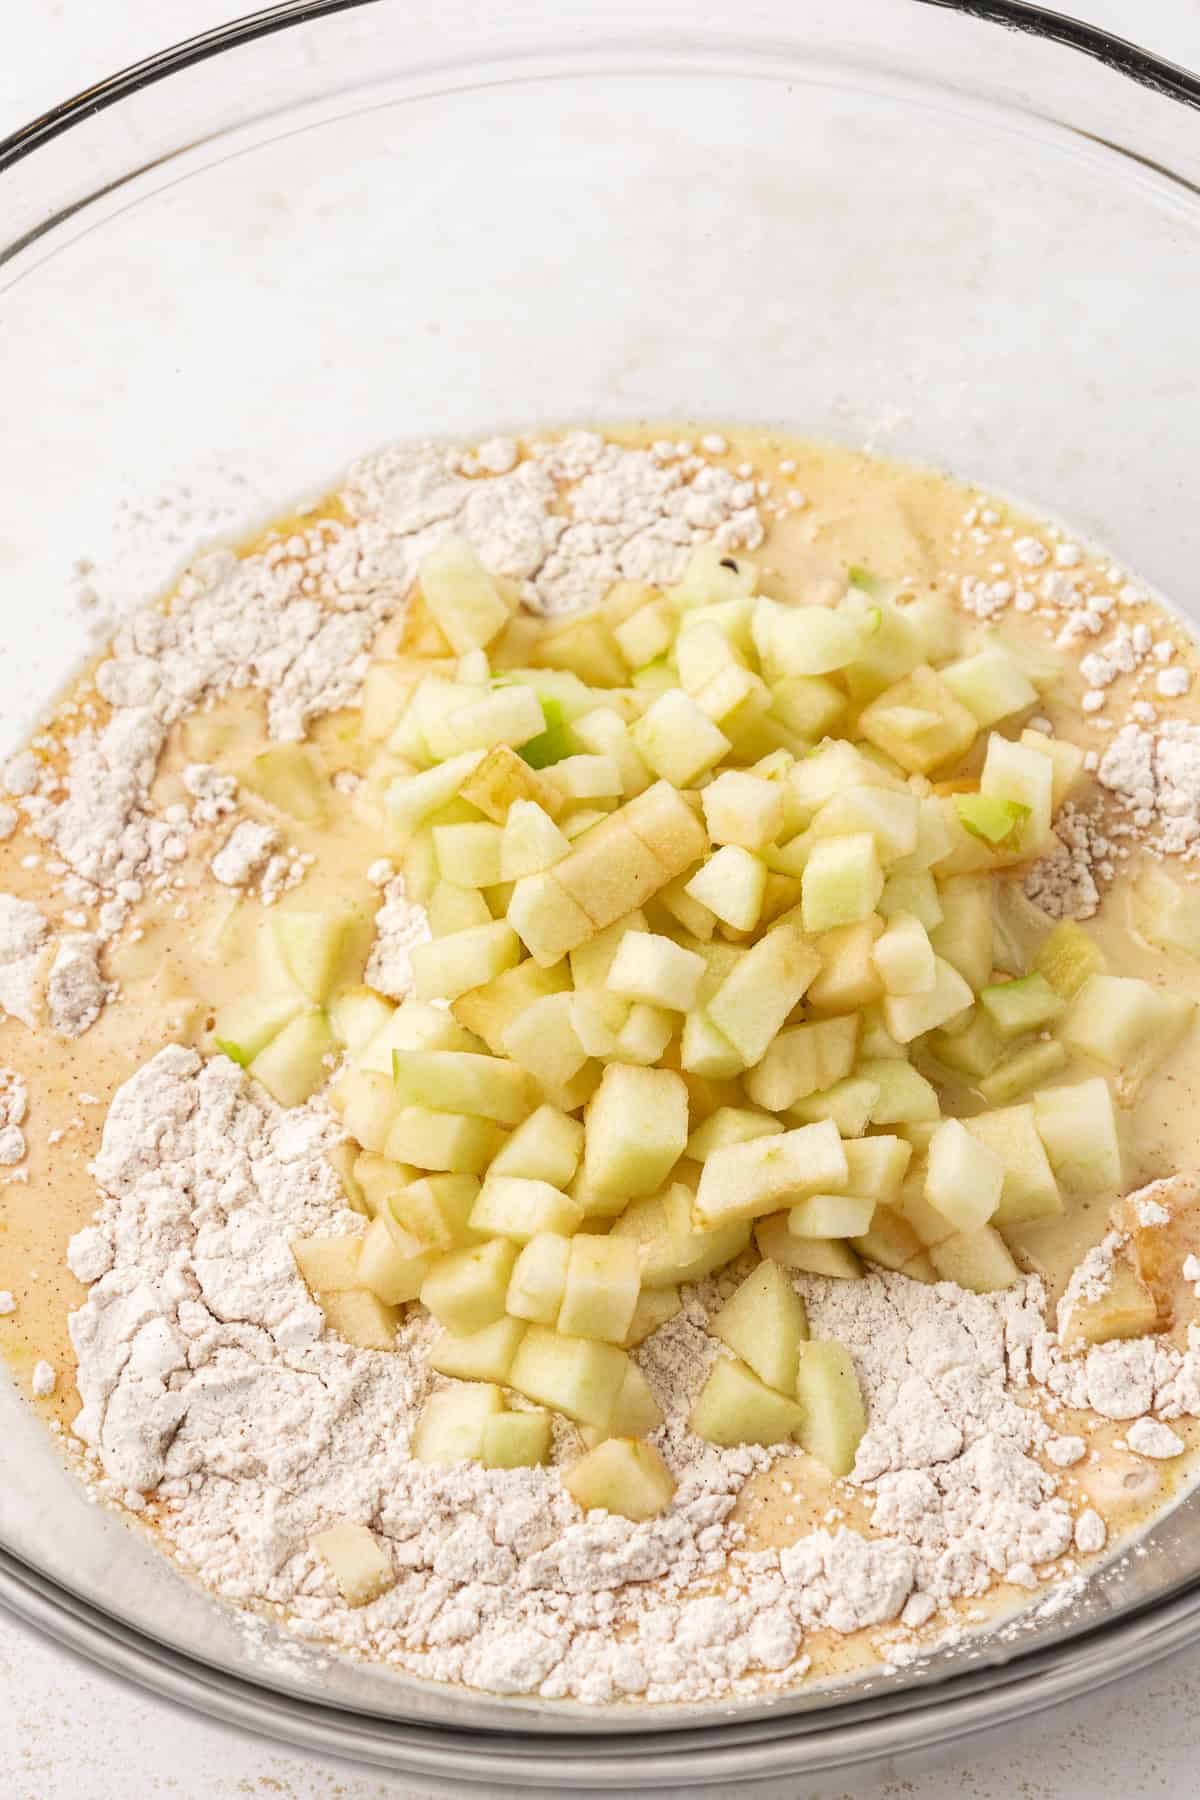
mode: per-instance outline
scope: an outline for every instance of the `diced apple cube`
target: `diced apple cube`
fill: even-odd
[[[890,920],[897,915],[906,913],[917,917],[928,933],[942,922],[944,914],[935,879],[928,870],[901,873],[889,872],[879,902],[878,911],[885,920]]]
[[[1023,744],[1016,743],[993,732],[990,736],[980,783],[980,792],[984,797],[1013,802],[1029,808],[1029,815],[1019,830],[1017,847],[1024,856],[1035,854],[1049,836],[1052,812],[1053,765],[1049,758]]]
[[[602,1510],[639,1522],[660,1515],[670,1506],[676,1483],[655,1447],[630,1437],[612,1437],[597,1445],[563,1475],[563,1485],[585,1511]]]
[[[381,1212],[371,1223],[362,1241],[357,1268],[358,1285],[368,1288],[388,1306],[401,1305],[417,1298],[437,1253],[395,1222],[389,1213]]]
[[[1124,1085],[1132,1092],[1140,1081],[1168,1055],[1191,1025],[1195,1015],[1195,1003],[1182,995],[1168,992],[1138,978],[1094,974],[1083,984],[1059,1030],[1068,1046],[1098,1059],[1121,1071]]]
[[[305,1007],[299,995],[263,996],[255,994],[243,997],[221,1008],[215,1021],[215,1041],[217,1049],[243,1067],[247,1067],[255,1058]]]
[[[362,1048],[355,1059],[357,1067],[364,1071],[393,1077],[395,1052],[458,1052],[476,1055],[484,1046],[444,1008],[409,998],[391,1011],[390,1015]]]
[[[1153,1294],[1127,1261],[1114,1261],[1108,1281],[1102,1292],[1093,1298],[1081,1297],[1066,1312],[1061,1331],[1062,1346],[1068,1351],[1116,1340],[1139,1337],[1155,1332],[1158,1327],[1158,1308]]]
[[[576,754],[559,760],[545,771],[544,778],[556,791],[565,807],[581,802],[613,800],[621,796],[623,789],[621,769],[615,758],[607,755]]]
[[[860,1259],[847,1241],[835,1239],[823,1240],[802,1237],[790,1232],[787,1213],[778,1213],[758,1222],[755,1228],[755,1239],[760,1255],[784,1267],[837,1279],[862,1279],[864,1272]]]
[[[757,852],[781,835],[785,820],[785,797],[780,784],[745,771],[729,770],[717,776],[702,792],[702,804],[710,838],[715,844],[739,846]]]
[[[544,625],[535,642],[536,659],[548,668],[571,671],[591,686],[604,687],[620,686],[626,679],[626,662],[618,649],[606,620],[593,612],[550,628]]]
[[[849,1170],[836,1126],[827,1121],[714,1151],[704,1165],[693,1209],[698,1228],[709,1229],[736,1219],[747,1219],[771,1213],[814,1192],[835,1191],[845,1186]]]
[[[814,844],[804,868],[802,879],[802,905],[804,929],[810,933],[819,933],[855,923],[873,912],[882,892],[883,880],[875,839],[869,833],[854,833],[847,836],[822,840]]]
[[[429,1366],[437,1373],[459,1379],[503,1384],[507,1382],[511,1364],[526,1327],[520,1318],[502,1318],[475,1332],[462,1336],[444,1331],[428,1355]]]
[[[875,914],[856,923],[824,933],[815,947],[820,959],[820,968],[808,991],[807,1000],[815,1010],[842,1014],[866,1009],[882,996],[883,984],[873,958],[874,946],[884,929],[883,921]]]
[[[659,1188],[686,1147],[688,1132],[688,1091],[680,1075],[672,1071],[613,1064],[607,1067],[587,1111],[584,1170],[589,1185],[600,1191],[634,1197]]]
[[[927,1200],[950,1221],[957,1231],[972,1231],[987,1223],[996,1211],[1005,1179],[1005,1168],[1000,1156],[983,1140],[970,1132],[957,1118],[942,1120],[933,1134],[930,1143],[924,1193]]]
[[[290,1247],[301,1275],[312,1291],[339,1291],[363,1285],[358,1273],[358,1262],[362,1238],[344,1236],[316,1236],[292,1239]]]
[[[580,1423],[606,1429],[619,1397],[629,1359],[619,1347],[593,1339],[571,1338],[537,1325],[530,1325],[517,1351],[508,1384],[536,1403],[553,1408]]]
[[[480,1442],[479,1459],[489,1468],[533,1467],[548,1461],[552,1444],[552,1421],[548,1412],[532,1410],[496,1413],[485,1419]]]
[[[569,990],[570,982],[564,966],[544,968],[535,961],[524,961],[505,971],[487,983],[460,996],[451,1006],[452,1017],[470,1033],[477,1033],[496,1057],[505,1055],[505,1038],[510,1025],[535,1001],[550,994]],[[454,1048],[463,1046],[439,1044],[431,1048]]]
[[[991,1221],[997,1225],[1010,1225],[1060,1213],[1063,1209],[1062,1197],[1036,1128],[1033,1105],[1026,1103],[979,1114],[964,1122],[968,1131],[997,1155],[1003,1165],[1004,1177],[1000,1199]]]
[[[543,807],[535,801],[521,799],[513,802],[504,824],[500,856],[500,880],[508,882],[549,869],[570,853],[570,842]]]
[[[402,1103],[424,1105],[442,1111],[475,1115],[509,1125],[519,1123],[531,1111],[529,1083],[523,1067],[491,1056],[425,1050],[393,1051],[394,1082]]]
[[[582,1223],[582,1209],[564,1193],[544,1181],[488,1173],[471,1214],[470,1224],[475,1231],[508,1238],[519,1244],[525,1244],[538,1234],[548,1232],[569,1236]]]
[[[992,1021],[1002,1038],[1007,1040],[1042,1029],[1051,1024],[1065,1011],[1066,1003],[1041,974],[1036,972],[1014,980],[989,984],[981,988],[979,995],[980,1004]]]
[[[641,904],[664,882],[657,858],[625,822],[625,809],[621,809],[574,842],[570,855],[554,866],[551,876],[591,921],[588,936],[607,927]]]
[[[929,933],[935,952],[954,967],[975,990],[988,982],[992,968],[993,937],[992,882],[988,876],[968,875],[955,876],[939,883],[939,893],[943,911],[943,922]]]
[[[687,884],[686,892],[724,923],[740,931],[751,931],[758,921],[764,896],[767,873],[766,866],[760,859],[738,845],[726,844],[709,857]]]
[[[456,1000],[464,994],[489,982],[520,961],[521,947],[517,932],[505,921],[495,921],[430,942],[414,945],[410,952],[416,997],[424,1001],[439,999]]]
[[[883,1018],[888,1031],[900,1044],[905,1044],[957,1017],[973,1005],[974,996],[970,987],[954,967],[941,956],[935,956],[935,978],[933,987],[929,991],[904,995],[886,994],[882,1003]]]
[[[557,1322],[559,1330],[569,1336],[600,1339],[619,1344],[626,1336],[636,1308],[640,1284],[640,1257],[632,1240],[586,1234],[572,1239],[564,1294]]]
[[[858,1063],[858,1073],[867,1076],[879,1086],[880,1094],[872,1110],[872,1126],[895,1125],[905,1126],[926,1121],[937,1121],[940,1116],[940,1107],[936,1091],[928,1080],[907,1062],[888,1058],[864,1059]]]
[[[326,1080],[329,1072],[326,1061],[334,1056],[337,1047],[324,1012],[314,1010],[300,1015],[284,1027],[252,1060],[248,1071],[282,1107],[289,1108],[303,1104]]]
[[[482,894],[475,888],[461,886],[445,880],[439,880],[431,895],[426,908],[428,924],[432,937],[437,938],[492,922],[492,914]]]
[[[320,1299],[327,1327],[335,1332],[344,1341],[359,1348],[391,1352],[395,1348],[396,1309],[383,1303],[374,1293],[365,1289],[325,1292]]]
[[[783,1127],[770,1113],[734,1107],[720,1107],[692,1131],[687,1143],[685,1155],[690,1159],[702,1163],[714,1151],[732,1144],[747,1142],[764,1136],[781,1134]]]
[[[632,1359],[628,1359],[624,1377],[605,1435],[612,1437],[635,1438],[645,1437],[663,1424],[663,1413],[643,1372]]]
[[[860,1074],[854,1074],[796,1103],[787,1112],[788,1122],[803,1124],[832,1119],[844,1138],[861,1137],[870,1124],[881,1092],[879,1084]]]
[[[490,643],[508,624],[510,609],[469,544],[459,537],[447,537],[422,559],[418,574],[422,596],[430,613],[457,655]]]
[[[852,1473],[859,1443],[868,1427],[867,1411],[852,1359],[845,1347],[834,1340],[805,1342],[800,1348],[795,1389],[804,1419],[796,1435],[803,1450],[821,1463],[835,1479]]]
[[[675,636],[676,622],[670,607],[662,599],[645,604],[613,629],[613,635],[630,669],[637,670],[661,656],[670,648]]]
[[[798,924],[785,920],[776,925],[746,951],[705,1008],[710,1021],[742,1057],[742,1067],[750,1067],[761,1060],[771,1042],[805,992],[820,967],[820,960]]]
[[[705,827],[684,798],[668,781],[659,781],[621,808],[621,816],[627,826],[652,853],[658,863],[664,884],[673,880],[694,864],[707,851],[708,839]]]
[[[450,758],[436,767],[393,780],[386,790],[386,807],[393,829],[406,836],[416,831],[429,817],[457,795],[461,787],[483,759],[483,752],[471,751]]]
[[[979,728],[984,729],[1037,703],[1038,692],[1015,659],[1004,648],[992,647],[944,667],[940,672],[943,681],[952,693],[973,715]]]
[[[631,729],[635,745],[650,768],[677,788],[686,788],[722,760],[731,748],[730,741],[694,700],[681,689],[673,688],[660,695]]]
[[[860,714],[856,731],[911,773],[926,774],[965,755],[978,733],[974,715],[956,699],[939,676],[924,664],[879,694]]]
[[[502,827],[490,822],[481,821],[472,823],[435,824],[433,828],[434,849],[441,878],[466,887],[484,888],[497,885],[502,880],[501,857]]]
[[[690,874],[686,873],[659,891],[655,898],[655,905],[664,909],[670,918],[694,938],[707,943],[713,936],[717,920],[710,910],[691,897],[687,890]]]
[[[341,1074],[330,1093],[330,1102],[341,1114],[345,1128],[364,1150],[382,1154],[392,1126],[399,1111],[399,1106],[391,1076],[349,1069]]]
[[[940,1278],[977,1293],[987,1293],[1011,1287],[1020,1281],[1021,1273],[998,1231],[989,1225],[967,1233],[957,1233],[928,1248],[928,1255]]]
[[[396,1576],[390,1557],[367,1527],[350,1521],[342,1521],[314,1535],[310,1545],[322,1558],[332,1573],[342,1597],[350,1607],[359,1607],[369,1603],[394,1585]]]
[[[860,1238],[870,1230],[877,1202],[872,1198],[849,1195],[811,1195],[788,1211],[788,1229],[799,1237],[827,1239]]]
[[[767,680],[772,681],[798,676],[822,676],[844,668],[858,657],[877,622],[866,621],[819,606],[791,606],[763,598],[756,603],[752,627],[754,640]]]
[[[632,930],[624,933],[609,968],[606,983],[608,989],[627,999],[686,1013],[694,1006],[706,966],[702,957],[677,945],[668,937]]]
[[[503,1396],[498,1385],[487,1383],[472,1384],[436,1391],[427,1400],[418,1421],[413,1440],[413,1453],[417,1460],[431,1464],[446,1465],[481,1458],[484,1431],[490,1418],[504,1414]]]
[[[362,923],[357,915],[346,911],[319,912],[277,909],[271,916],[271,924],[282,959],[290,975],[309,999],[319,1003],[327,997],[343,964],[352,950],[354,937],[361,936]]]
[[[839,1082],[853,1067],[858,1039],[858,1019],[851,1013],[840,1019],[820,1019],[812,1024],[799,1024],[779,1033],[759,1064],[744,1077],[749,1098],[769,1112],[783,1112],[808,1096]]]
[[[623,1341],[623,1348],[630,1349],[638,1345],[679,1313],[681,1305],[677,1286],[654,1288],[642,1287],[630,1326]]]
[[[547,1181],[556,1188],[566,1189],[574,1177],[583,1153],[584,1131],[583,1125],[551,1105],[543,1105],[527,1118],[511,1136],[489,1169],[492,1175],[516,1176]]]
[[[888,995],[901,996],[930,993],[936,985],[935,955],[925,928],[913,914],[899,912],[891,917],[883,933],[873,946],[873,959]]]
[[[401,1107],[390,1127],[384,1149],[386,1155],[393,1161],[409,1163],[424,1171],[477,1174],[491,1162],[503,1144],[503,1133],[491,1122],[476,1116],[448,1113],[417,1105]]]
[[[439,1249],[456,1249],[473,1245],[479,1238],[468,1223],[480,1186],[477,1175],[461,1173],[440,1173],[407,1182],[387,1196],[386,1204],[396,1222],[421,1240]]]
[[[508,745],[500,744],[487,753],[466,776],[458,790],[461,797],[494,823],[506,826],[516,805],[536,805],[549,816],[558,802],[552,787]],[[544,729],[540,705],[538,731]]]
[[[745,1059],[702,1010],[687,1014],[682,1034],[680,1057],[681,1067],[690,1074],[718,1080],[737,1075],[745,1066]]]
[[[516,1318],[551,1327],[556,1323],[565,1291],[571,1239],[561,1234],[543,1232],[532,1237],[518,1255],[510,1277],[505,1304],[508,1312]]]
[[[615,1054],[620,1060],[644,1066],[658,1064],[674,1034],[677,1022],[677,1015],[658,1007],[638,1002],[632,1005],[616,1037]]]
[[[804,1303],[779,1265],[765,1260],[747,1277],[711,1319],[710,1328],[766,1385],[783,1393],[793,1393],[800,1344],[809,1334]]]
[[[786,1441],[803,1427],[803,1408],[793,1399],[767,1386],[742,1362],[721,1357],[715,1363],[692,1408],[688,1426],[699,1437],[725,1447],[743,1443],[773,1444]]]
[[[881,864],[890,864],[913,853],[918,837],[919,803],[917,796],[907,791],[896,791],[876,786],[862,785],[844,789],[825,802],[812,822],[812,830],[816,838],[841,837],[866,832],[874,838]]]
[[[1099,1076],[1086,1081],[1042,1090],[1033,1097],[1034,1121],[1057,1179],[1072,1192],[1101,1195],[1121,1189],[1123,1179],[1122,1158],[1116,1111],[1108,1084]]]
[[[889,1270],[911,1272],[913,1262],[921,1257],[923,1248],[913,1229],[902,1215],[889,1206],[877,1204],[867,1231],[853,1240],[854,1248],[867,1260]]]
[[[1055,1040],[1042,1040],[1010,1052],[979,1083],[979,1092],[990,1105],[999,1105],[1018,1098],[1064,1068],[1069,1060],[1065,1048]]]
[[[588,1054],[575,1029],[572,1014],[573,996],[566,991],[533,1001],[507,1028],[503,1042],[509,1055],[540,1082],[550,1087],[562,1087],[571,1082],[587,1060]]]
[[[898,1136],[877,1135],[870,1137],[843,1141],[843,1150],[849,1167],[846,1191],[849,1195],[891,1203],[899,1192],[913,1153],[911,1145]],[[839,1235],[831,1232],[824,1235]]]
[[[495,1238],[481,1245],[455,1252],[438,1260],[431,1268],[422,1283],[420,1297],[423,1304],[450,1331],[461,1336],[476,1332],[493,1323],[504,1314],[507,1291],[517,1255],[517,1245],[503,1238]]]

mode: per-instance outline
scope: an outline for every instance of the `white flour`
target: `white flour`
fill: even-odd
[[[397,1001],[410,993],[413,985],[411,951],[419,943],[429,941],[431,935],[424,910],[406,902],[403,876],[396,875],[388,880],[384,889],[384,903],[375,915],[376,936],[363,978],[369,985]]]
[[[28,1092],[24,1078],[12,1068],[0,1068],[0,1167],[10,1167],[22,1161],[26,1153],[26,1139],[21,1128],[28,1112]]]
[[[807,1632],[917,1623],[1002,1578],[1029,1586],[1073,1545],[1077,1520],[1052,1471],[1079,1458],[1027,1403],[1026,1386],[1040,1355],[1051,1391],[1083,1382],[1094,1405],[1119,1389],[1140,1402],[1127,1416],[1200,1410],[1200,1359],[1142,1343],[1106,1346],[1070,1364],[1044,1329],[1038,1283],[987,1298],[880,1274],[852,1284],[801,1278],[815,1334],[839,1337],[853,1353],[872,1415],[852,1479],[872,1511],[874,1536],[823,1527],[781,1551],[745,1551],[731,1509],[747,1479],[778,1456],[752,1447],[723,1451],[689,1438],[683,1420],[717,1347],[702,1326],[720,1287],[707,1283],[637,1354],[667,1418],[655,1439],[681,1482],[670,1512],[645,1524],[579,1512],[552,1469],[431,1468],[408,1458],[409,1434],[429,1384],[423,1353],[436,1328],[422,1318],[406,1323],[394,1355],[358,1351],[329,1336],[287,1249],[294,1234],[360,1230],[323,1155],[338,1130],[316,1107],[281,1114],[231,1063],[166,1048],[117,1093],[94,1170],[106,1198],[96,1226],[73,1239],[69,1263],[92,1290],[71,1324],[84,1406],[74,1429],[98,1453],[110,1492],[148,1496],[179,1557],[228,1599],[286,1603],[296,1629],[429,1675],[490,1689],[601,1701],[634,1693],[664,1701],[719,1696],[750,1680],[795,1680]],[[313,1533],[344,1517],[369,1524],[394,1559],[397,1585],[365,1609],[347,1609],[308,1544]],[[1159,1385],[1141,1380],[1147,1360]]]
[[[1132,723],[1122,727],[1099,763],[1098,780],[1121,803],[1141,841],[1165,854],[1195,858],[1200,837],[1200,725],[1173,719],[1153,731]]]

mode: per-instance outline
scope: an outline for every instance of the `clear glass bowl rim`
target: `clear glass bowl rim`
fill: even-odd
[[[884,1702],[846,1699],[821,1710],[700,1726],[591,1735],[573,1725],[563,1737],[422,1724],[311,1704],[204,1663],[106,1614],[0,1545],[0,1606],[60,1647],[170,1702],[317,1753],[351,1759],[425,1778],[447,1793],[539,1790],[590,1794],[776,1780],[786,1775],[881,1771],[893,1757],[947,1744],[1043,1711],[1145,1667],[1200,1640],[1200,1576],[1169,1595],[1047,1648],[988,1663]],[[382,0],[286,0],[176,43],[68,97],[0,140],[0,176],[69,131],[170,76],[279,32],[378,4]],[[1200,76],[1086,21],[1020,0],[907,0],[908,4],[951,12],[1073,51],[1183,107],[1200,110]],[[95,197],[90,194],[8,244],[0,244],[0,266]],[[1155,162],[1154,170],[1196,191],[1184,174]]]

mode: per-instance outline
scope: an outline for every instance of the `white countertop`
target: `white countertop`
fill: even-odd
[[[127,1800],[170,1796],[172,1800],[225,1800],[234,1795],[315,1800],[417,1800],[419,1790],[383,1774],[295,1754],[169,1707],[85,1667],[0,1615],[0,1767],[13,1800]],[[1140,1800],[1169,1800],[1196,1792],[1197,1719],[1200,1715],[1199,1650],[1163,1662],[1127,1685],[1030,1720],[1016,1742],[1011,1736],[971,1739],[965,1751],[901,1769],[880,1785],[854,1784],[853,1800],[1091,1800],[1105,1793]],[[249,0],[104,0],[6,0],[4,57],[0,61],[0,135],[102,75],[175,41],[254,9]],[[1062,7],[1116,32],[1138,36],[1148,47],[1192,68],[1200,68],[1200,3],[1196,0],[1157,0],[1151,19],[1124,0],[1062,0]],[[852,1800],[836,1779],[820,1788],[818,1800]],[[729,1790],[704,1789],[711,1800],[733,1800]]]

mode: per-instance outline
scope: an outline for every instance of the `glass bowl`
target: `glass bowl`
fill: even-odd
[[[690,419],[775,425],[935,463],[1051,512],[1188,609],[1200,555],[1194,296],[1200,289],[1200,83],[1082,24],[1000,0],[957,7],[906,0],[747,0],[735,13],[702,0],[611,0],[601,9],[447,0],[439,7],[298,0],[172,49],[78,96],[0,145],[0,373],[7,417],[0,441],[3,751],[10,749],[81,657],[80,562],[108,615],[163,588],[196,543],[242,532],[327,484],[352,458],[393,437],[466,434],[575,421]],[[1186,1501],[1079,1593],[907,1671],[735,1706],[592,1710],[451,1691],[324,1655],[225,1610],[173,1572],[136,1534],[86,1500],[39,1423],[7,1383],[0,1385],[7,1472],[0,1490],[0,1601],[63,1643],[163,1695],[293,1742],[408,1772],[444,1789],[630,1791],[875,1770],[900,1753],[1022,1718],[1200,1638],[1200,1497]]]

